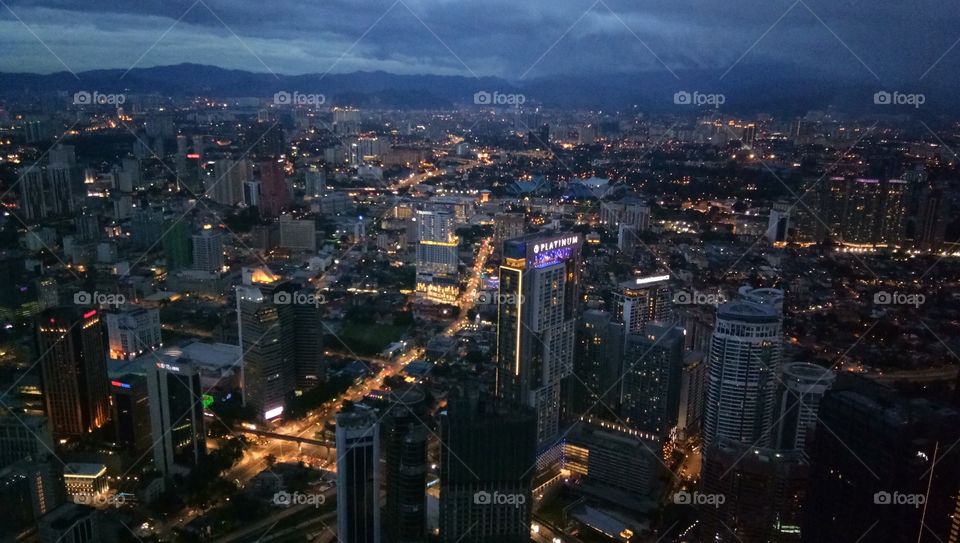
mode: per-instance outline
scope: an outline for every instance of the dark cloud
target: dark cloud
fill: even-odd
[[[909,2],[886,0],[694,0],[526,0],[497,0],[466,2],[459,0],[271,0],[128,1],[124,0],[8,0],[8,5],[29,31],[6,9],[0,16],[4,53],[0,60],[0,71],[50,72],[64,70],[141,67],[191,62],[231,68],[291,74],[380,70],[406,74],[494,75],[513,80],[596,73],[706,70],[736,78],[740,66],[773,66],[830,77],[888,81],[917,81],[926,71],[928,79],[949,80],[960,61],[960,46],[950,50],[960,37],[960,4],[928,0]]]

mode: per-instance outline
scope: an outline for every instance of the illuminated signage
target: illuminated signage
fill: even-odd
[[[119,381],[114,380],[110,382],[112,386],[122,388],[128,389],[132,388],[130,384],[121,382]]]
[[[214,396],[212,396],[208,394],[203,394],[201,398],[202,404],[204,408],[208,408],[213,405],[215,401],[213,397]]]
[[[166,363],[158,362],[156,365],[157,368],[164,370],[176,372],[180,372],[181,370],[179,366],[172,365]]]
[[[279,406],[265,411],[264,415],[264,419],[269,420],[275,418],[279,416],[283,413],[283,406]]]
[[[86,319],[91,317],[97,314],[97,310],[91,310],[83,315],[83,318]]]
[[[635,284],[639,286],[653,283],[657,282],[666,281],[670,279],[670,275],[663,275],[661,276],[654,276],[643,278],[637,278]]]
[[[534,244],[533,253],[538,254],[544,251],[548,251],[572,246],[578,244],[580,240],[578,235],[574,235],[561,238],[559,238]]]
[[[196,153],[190,153],[186,155],[186,158],[190,159],[199,160],[200,158],[200,154]]]

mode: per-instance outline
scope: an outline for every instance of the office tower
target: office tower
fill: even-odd
[[[932,543],[956,540],[957,534],[953,532],[960,481],[960,456],[948,449],[960,439],[960,414],[956,407],[920,399],[907,399],[890,388],[862,377],[842,373],[820,404],[818,425],[810,451],[811,469],[809,492],[803,526],[803,543],[869,541],[873,543],[915,542]],[[925,496],[920,504],[917,496]]]
[[[190,225],[179,218],[165,223],[162,239],[162,244],[166,259],[166,263],[169,270],[178,270],[190,267],[192,263],[191,240]]]
[[[770,243],[787,242],[790,230],[790,219],[791,205],[787,202],[776,202],[771,208],[769,216],[766,237]]]
[[[914,245],[917,249],[934,252],[940,251],[943,247],[947,222],[946,211],[950,203],[942,182],[924,182],[918,190],[918,197],[917,211],[914,223]]]
[[[42,168],[35,165],[28,168],[24,171],[20,171],[19,187],[20,191],[19,208],[19,215],[26,221],[38,221],[43,219],[47,216],[46,189],[44,181]]]
[[[53,437],[50,426],[46,417],[12,413],[0,415],[0,469],[25,459],[40,462],[45,461],[47,457],[53,454]]]
[[[709,354],[709,369],[704,438],[706,444],[712,444],[724,438],[765,447],[769,439],[769,428],[772,418],[782,346],[782,315],[773,304],[761,304],[749,301],[736,300],[719,306]]]
[[[627,334],[644,334],[647,323],[656,321],[667,322],[671,319],[671,295],[669,281],[670,275],[662,275],[637,278],[621,283],[618,290],[614,292],[614,317],[625,325]]]
[[[176,135],[176,143],[177,147],[175,159],[176,176],[180,185],[188,185],[190,174],[188,164],[189,144],[186,136],[182,134]]]
[[[420,543],[425,541],[426,518],[427,448],[428,429],[423,422],[426,417],[425,394],[420,388],[397,388],[388,395],[389,411],[383,419],[382,429],[384,464],[384,478],[386,497],[383,513],[384,541],[399,543]]]
[[[58,507],[41,518],[38,526],[40,543],[87,543],[102,541],[101,525],[98,511],[94,508],[73,503],[67,503]]]
[[[699,504],[701,523],[699,540],[720,543],[776,543],[799,542],[803,508],[810,466],[801,451],[780,451],[729,440],[722,440],[706,448],[700,493],[710,496],[724,496],[722,503]],[[839,541],[831,538],[822,541]]]
[[[54,509],[63,502],[63,482],[59,464],[55,465],[51,461],[39,462],[30,459],[24,459],[0,470],[0,501],[5,505],[0,510],[0,538],[17,534],[26,529],[37,526],[40,518]]]
[[[556,436],[559,427],[561,382],[572,373],[578,291],[581,238],[578,234],[558,234],[550,236],[534,235],[505,241],[503,260],[499,273],[500,282],[496,354],[497,368],[496,394],[509,402],[532,407],[537,414],[537,442],[544,446]]]
[[[685,353],[681,375],[680,393],[677,422],[677,435],[679,439],[687,439],[699,435],[705,406],[707,389],[707,366],[706,353],[699,351],[689,351]]]
[[[634,334],[627,336],[623,366],[623,378],[621,384],[621,412],[624,422],[632,429],[661,438],[666,437],[677,424],[679,411],[682,375],[684,362],[684,344],[683,329],[662,324],[648,324],[644,335]]]
[[[220,272],[224,265],[223,244],[223,232],[206,224],[201,232],[192,236],[193,269],[216,273]]]
[[[58,216],[66,216],[71,214],[74,208],[73,201],[73,190],[71,178],[72,174],[71,168],[68,164],[51,162],[47,167],[46,171],[47,175],[47,196],[45,199],[50,214]]]
[[[598,423],[593,419],[587,419],[573,427],[564,439],[562,464],[565,469],[583,478],[578,487],[594,498],[611,499],[623,493],[637,497],[649,497],[659,488],[658,479],[664,470],[660,457],[663,447],[660,441],[615,423]]]
[[[281,164],[274,160],[259,163],[260,179],[259,209],[261,217],[278,217],[281,212],[289,207],[289,195]]]
[[[569,380],[566,420],[576,420],[585,415],[593,414],[597,417],[614,420],[614,414],[610,412],[619,404],[620,377],[621,373],[624,338],[624,325],[612,320],[610,313],[598,310],[586,310],[577,325],[576,346],[574,361],[574,378]]]
[[[349,412],[336,415],[337,489],[337,538],[344,543],[379,543],[381,539],[380,510],[380,439],[378,422],[374,414],[369,412]]]
[[[294,361],[294,382],[297,389],[302,391],[309,390],[326,381],[327,364],[324,354],[323,338],[327,330],[323,322],[324,313],[317,303],[309,303],[309,289],[299,289],[299,300],[306,296],[308,303],[293,303],[293,334],[295,338]]]
[[[312,219],[305,219],[299,220],[288,214],[283,214],[277,223],[279,230],[279,246],[293,250],[311,252],[315,252],[317,249],[316,225]]]
[[[37,352],[41,353],[40,363],[46,408],[53,434],[56,439],[79,436],[102,426],[109,420],[109,390],[100,314],[96,309],[52,308],[40,313],[37,324]]]
[[[816,425],[820,401],[833,384],[836,376],[831,370],[810,363],[794,362],[783,365],[779,383],[774,416],[775,424],[771,432],[772,446],[778,449],[789,450],[805,450],[809,435]]]
[[[275,303],[276,295],[289,294],[289,284],[266,271],[262,271],[238,287],[236,293],[240,344],[243,355],[242,374],[244,404],[253,407],[260,419],[269,420],[282,414],[286,396],[295,389],[295,363],[296,341],[293,322],[293,304]]]
[[[131,241],[134,248],[141,251],[145,251],[153,248],[163,236],[165,231],[162,211],[158,209],[152,209],[148,208],[142,210],[131,217],[130,225]]]
[[[457,275],[458,265],[457,249],[459,241],[455,233],[456,221],[454,213],[450,209],[439,208],[432,210],[418,210],[415,217],[417,228],[416,267],[417,271],[416,290],[420,299],[437,303],[456,303],[459,293],[459,283]]]
[[[146,352],[151,351],[162,346],[161,329],[158,309],[143,308],[130,304],[102,313],[107,327],[108,347],[108,353],[111,359],[118,360],[130,360]]]
[[[187,361],[179,361],[172,363],[159,362],[147,368],[147,380],[154,463],[155,468],[165,476],[187,473],[199,463],[206,454],[206,436],[202,400],[203,390],[201,386],[199,370]]]
[[[530,538],[532,499],[531,491],[536,461],[536,415],[529,409],[478,393],[474,387],[465,394],[451,399],[445,412],[440,413],[440,436],[442,444],[440,467],[440,541],[448,543],[527,543]]]
[[[146,376],[134,374],[126,374],[110,381],[112,396],[112,418],[114,426],[116,443],[123,451],[131,454],[134,458],[138,458],[152,447],[150,408]]]
[[[274,122],[265,121],[259,122],[248,131],[246,137],[245,148],[250,149],[250,154],[259,159],[275,159],[285,154],[286,148],[283,127]]]
[[[243,202],[243,185],[250,179],[249,170],[250,166],[245,159],[234,160],[230,159],[215,160],[212,176],[208,175],[205,179],[205,191],[208,196],[221,205],[233,206]]]
[[[318,198],[326,194],[326,178],[324,170],[312,164],[309,169],[305,172],[305,197],[308,199]]]

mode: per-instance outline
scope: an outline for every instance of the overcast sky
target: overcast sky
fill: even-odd
[[[960,63],[960,1],[948,0],[300,0],[3,0],[9,8],[0,7],[0,71],[48,73],[58,71],[159,66],[189,62],[254,71],[292,74],[381,70],[401,74],[493,75],[516,81],[551,75],[704,69],[734,77],[738,68],[753,65],[773,65],[861,79],[950,81]]]

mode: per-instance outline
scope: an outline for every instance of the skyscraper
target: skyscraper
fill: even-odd
[[[614,292],[614,317],[625,324],[627,334],[644,334],[647,323],[656,321],[667,322],[671,315],[671,296],[669,283],[670,275],[662,275],[637,278],[621,283],[619,289]]]
[[[206,438],[202,400],[203,390],[200,383],[199,371],[187,361],[178,361],[174,363],[158,362],[147,369],[147,379],[154,462],[156,469],[166,477],[178,473],[184,474],[197,465],[206,454]]]
[[[96,309],[52,308],[41,312],[38,318],[37,329],[37,341],[47,415],[55,438],[76,437],[100,427],[109,421],[109,389],[100,315]]]
[[[782,315],[773,304],[762,304],[750,301],[736,300],[721,305],[717,311],[716,325],[709,354],[709,371],[704,436],[705,443],[712,444],[722,438],[765,447],[769,440],[769,425],[772,421],[782,345]]]
[[[151,448],[152,442],[150,408],[147,381],[143,375],[127,374],[110,381],[112,394],[112,417],[116,441],[122,450],[137,458]]]
[[[808,434],[812,432],[816,424],[820,401],[833,384],[836,376],[831,370],[809,363],[796,362],[783,365],[782,372],[779,382],[774,418],[776,422],[771,432],[772,446],[785,450],[804,450],[808,441]]]
[[[286,395],[294,390],[294,367],[295,339],[293,332],[293,306],[274,303],[274,295],[283,291],[284,283],[277,277],[261,274],[261,280],[237,287],[238,324],[241,350],[243,354],[242,373],[244,403],[254,408],[261,419],[271,419],[283,414]]]
[[[574,361],[574,373],[576,377],[569,382],[567,398],[567,420],[575,420],[584,415],[593,414],[601,418],[613,418],[609,409],[615,409],[619,403],[620,379],[623,354],[624,328],[623,324],[612,320],[610,313],[598,310],[586,310],[578,323]]]
[[[223,249],[223,232],[209,225],[205,225],[202,231],[192,236],[193,258],[193,267],[196,269],[216,273],[220,272],[224,264]]]
[[[131,304],[114,310],[110,310],[103,313],[107,329],[108,345],[108,353],[111,359],[118,360],[129,360],[146,352],[162,346],[161,330],[158,309],[138,307]]]
[[[260,180],[259,209],[262,217],[278,217],[289,205],[289,194],[281,164],[275,160],[259,162]]]
[[[234,160],[230,159],[221,159],[214,162],[213,172],[205,177],[205,191],[208,197],[222,205],[233,206],[243,202],[243,186],[250,179],[249,166],[245,159]]]
[[[951,405],[904,397],[891,388],[859,376],[841,374],[820,404],[818,425],[810,452],[811,464],[809,491],[802,531],[804,543],[869,541],[878,543],[911,542],[929,543],[955,541],[957,496],[960,491],[960,456],[948,449],[960,439],[960,411]]]
[[[162,244],[166,259],[166,263],[169,270],[177,270],[190,267],[192,262],[191,241],[191,236],[189,224],[179,219],[166,222],[163,231]]]
[[[422,421],[426,418],[425,394],[420,388],[399,388],[392,391],[387,399],[390,411],[384,416],[382,432],[384,452],[384,478],[386,497],[383,513],[384,540],[397,543],[422,543],[425,539],[426,520],[427,444],[428,430]]]
[[[624,420],[631,428],[664,439],[676,425],[678,420],[684,358],[684,329],[663,324],[658,325],[648,324],[644,335],[633,334],[628,336],[625,350],[623,376],[621,384],[621,413]]]
[[[452,210],[440,207],[432,210],[417,210],[416,215],[417,232],[416,263],[417,274],[416,287],[418,295],[421,299],[438,303],[456,303],[459,292],[459,282],[457,277],[458,265],[457,249],[459,241],[455,233],[456,219]]]
[[[379,543],[381,539],[380,508],[380,442],[378,421],[372,412],[350,412],[338,414],[336,418],[337,484],[337,538],[344,543]]]
[[[497,368],[496,392],[498,396],[512,403],[531,406],[537,414],[537,441],[542,445],[549,443],[558,433],[560,412],[561,382],[572,373],[578,291],[581,238],[578,234],[556,234],[552,235],[536,235],[508,240],[504,245],[504,259],[499,272],[500,282],[496,354]]]
[[[451,399],[447,410],[440,415],[440,435],[442,443],[440,469],[440,540],[444,543],[527,543],[530,539],[530,526],[532,503],[531,491],[536,459],[536,416],[530,409],[510,404],[492,397],[480,395],[474,387],[466,393]]]

